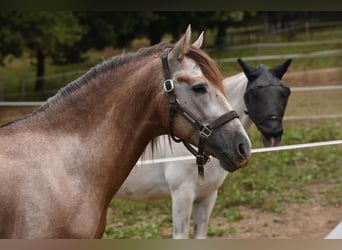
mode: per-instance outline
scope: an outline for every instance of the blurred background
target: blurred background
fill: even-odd
[[[31,101],[45,100],[60,88],[103,60],[119,54],[125,53],[158,43],[162,40],[177,40],[182,34],[190,23],[195,34],[205,29],[205,43],[204,47],[212,57],[218,61],[225,76],[238,72],[240,69],[236,62],[237,57],[258,57],[245,59],[257,63],[278,63],[289,54],[307,53],[309,57],[302,57],[294,61],[291,70],[335,66],[341,66],[340,56],[342,32],[342,12],[259,12],[243,11],[209,12],[102,12],[40,11],[38,12],[12,12],[0,13],[0,101],[12,100]],[[311,54],[330,51],[328,55],[320,60],[314,60]]]

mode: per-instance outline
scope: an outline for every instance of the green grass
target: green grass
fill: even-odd
[[[217,237],[236,233],[234,223],[241,222],[245,219],[239,210],[239,206],[275,213],[283,213],[288,204],[298,204],[308,202],[313,198],[309,188],[313,185],[322,185],[321,194],[326,205],[342,205],[342,200],[340,193],[342,186],[342,169],[340,164],[342,152],[342,145],[315,148],[254,154],[248,166],[245,168],[230,174],[220,189],[217,201],[213,211],[212,218],[219,217],[225,220],[223,228],[209,227],[208,237]],[[113,199],[111,207],[116,211],[112,218],[113,224],[107,226],[105,238],[170,238],[172,233],[171,204],[170,200],[155,201],[147,203],[125,201]],[[321,141],[342,139],[341,121],[331,121],[309,126],[302,126],[295,124],[287,124],[283,141],[283,145]],[[262,147],[259,132],[253,127],[248,133],[253,143],[254,148]],[[245,228],[252,231],[256,228]]]
[[[216,213],[226,208],[242,205],[251,208],[256,208],[272,212],[282,212],[287,202],[296,203],[304,202],[310,198],[310,193],[306,186],[313,184],[329,182],[333,179],[338,187],[342,184],[342,178],[337,178],[342,175],[342,169],[339,164],[342,153],[342,146],[329,146],[323,147],[308,149],[273,152],[253,155],[247,168],[232,174],[226,181],[220,190],[218,201],[215,209]],[[287,127],[283,142],[287,145],[292,144],[331,140],[342,139],[341,123],[337,122],[328,123],[315,126],[302,128],[294,127]],[[261,146],[257,139],[260,136],[256,130],[249,132],[255,148]],[[331,204],[331,197],[336,189],[334,187],[329,195],[329,190],[325,190],[326,201]],[[338,203],[335,198],[333,202]]]
[[[113,199],[110,206],[115,212],[113,216],[113,225],[108,225],[105,231],[104,238],[138,238],[149,239],[170,238],[172,231],[165,235],[161,232],[165,225],[172,225],[171,210],[171,202],[168,200],[156,201],[147,203],[127,201],[121,200]],[[117,218],[123,218],[118,221]],[[171,227],[165,227],[167,228],[171,230]]]

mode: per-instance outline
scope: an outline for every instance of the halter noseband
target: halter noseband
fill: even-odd
[[[206,141],[211,135],[214,129],[215,129],[234,119],[239,117],[236,111],[231,111],[222,115],[207,125],[203,125],[195,115],[190,111],[186,108],[182,106],[178,100],[174,90],[174,84],[172,80],[167,58],[169,53],[171,49],[167,47],[163,52],[161,57],[164,75],[164,80],[163,85],[164,91],[168,94],[169,106],[169,123],[170,135],[173,140],[178,143],[182,141],[185,146],[196,158],[196,164],[198,165],[199,183],[202,185],[204,182],[204,165],[209,161],[209,156],[204,153],[204,149]],[[185,117],[192,125],[198,129],[199,133],[199,139],[198,148],[197,152],[191,145],[183,140],[178,138],[174,136],[173,129],[173,120],[176,113],[179,113]]]

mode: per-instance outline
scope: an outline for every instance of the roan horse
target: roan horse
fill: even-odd
[[[219,161],[213,158],[206,166],[205,181],[202,186],[197,183],[197,175],[193,163],[184,161],[178,162],[156,163],[141,165],[137,164],[118,192],[115,197],[126,200],[145,201],[168,198],[171,196],[172,200],[173,238],[189,238],[190,217],[193,209],[194,238],[206,238],[209,219],[217,197],[218,189],[222,184],[228,173],[219,167]],[[244,72],[225,79],[224,86],[230,103],[237,112],[244,127],[248,129],[253,121],[261,133],[265,146],[275,146],[279,144],[283,133],[282,120],[289,96],[291,91],[281,80],[291,62],[289,59],[282,64],[269,69],[262,65],[255,68],[248,65],[240,59],[238,61],[243,68]],[[160,141],[159,147],[153,154],[154,158],[185,156],[188,154],[183,145],[172,143],[172,151],[166,137]],[[143,159],[148,160],[151,155],[148,147]]]
[[[191,32],[190,26],[183,37],[174,45],[162,43],[132,54],[115,57],[96,66],[84,75],[62,89],[32,114],[0,127],[0,237],[5,238],[100,238],[104,232],[107,208],[109,203],[132,169],[148,144],[154,137],[169,133],[169,105],[168,96],[173,93],[180,108],[185,106],[199,119],[198,123],[211,121],[233,110],[226,99],[222,83],[222,77],[212,59],[199,48],[202,42],[202,35],[193,45],[189,44]],[[233,116],[232,120],[223,122],[212,131],[205,144],[206,153],[218,157],[223,168],[234,169],[245,166],[250,156],[250,141],[239,120]],[[200,132],[180,114],[176,114],[172,124],[174,135],[197,146]],[[163,68],[168,70],[170,79],[164,79]]]

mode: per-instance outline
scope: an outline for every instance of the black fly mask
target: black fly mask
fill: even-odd
[[[276,146],[280,144],[283,131],[282,121],[290,92],[290,88],[285,85],[281,80],[288,68],[292,60],[287,60],[282,64],[269,69],[263,65],[261,65],[255,68],[248,65],[240,59],[237,59],[248,79],[247,87],[244,96],[244,100],[247,108],[246,112],[262,134],[264,146],[268,147],[271,146]]]

